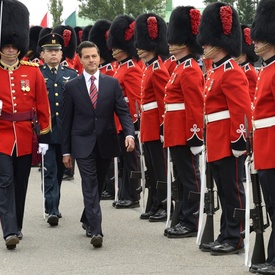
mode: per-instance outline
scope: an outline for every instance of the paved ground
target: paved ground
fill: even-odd
[[[83,206],[80,179],[78,173],[73,181],[65,181],[62,186],[61,209],[63,217],[57,227],[50,227],[42,217],[42,199],[40,187],[40,174],[36,168],[32,168],[27,198],[24,226],[23,230],[24,238],[14,251],[9,251],[5,248],[4,241],[0,246],[0,275],[13,274],[27,275],[32,274],[118,274],[161,274],[206,275],[232,274],[237,275],[250,274],[244,264],[244,254],[227,256],[212,256],[199,250],[195,242],[195,238],[183,239],[169,239],[163,236],[163,231],[166,223],[152,223],[138,219],[142,208],[128,209],[116,209],[112,207],[111,201],[102,201],[104,242],[102,249],[94,249],[81,226],[79,220]],[[219,218],[218,213],[215,217],[216,228],[218,228]],[[251,244],[253,245],[254,234],[251,238]]]

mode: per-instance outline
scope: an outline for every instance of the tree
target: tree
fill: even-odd
[[[236,1],[237,0],[224,0],[220,1],[214,0],[205,0],[203,1],[205,5],[216,2],[222,2],[227,3],[233,6]]]
[[[53,27],[58,26],[56,25],[61,25],[63,21],[61,18],[61,17],[63,10],[63,0],[50,0],[49,3],[49,10],[53,18]]]
[[[239,0],[237,4],[237,8],[239,16],[240,21],[242,24],[251,25],[253,21],[255,14],[255,8],[256,10],[257,3],[255,3],[255,0]]]
[[[154,12],[159,15],[165,17],[165,7],[166,1],[164,0],[114,0],[77,0],[80,2],[79,11],[79,16],[88,18],[95,21],[99,19],[107,19],[112,21],[117,15],[122,14],[126,14],[135,17],[143,13]]]

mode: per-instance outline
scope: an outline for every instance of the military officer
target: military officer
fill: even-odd
[[[54,33],[50,33],[40,38],[38,44],[42,50],[41,55],[44,61],[44,65],[39,66],[44,77],[47,88],[51,111],[52,137],[49,149],[46,154],[44,163],[45,165],[44,181],[45,195],[45,207],[46,211],[49,215],[47,221],[51,225],[57,225],[61,214],[59,211],[60,191],[61,183],[65,168],[62,161],[61,146],[61,127],[63,94],[64,84],[71,79],[77,76],[76,71],[67,67],[61,66],[60,62],[62,58],[62,49],[64,42],[63,38],[58,34]]]

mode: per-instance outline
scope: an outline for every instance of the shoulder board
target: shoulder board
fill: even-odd
[[[225,61],[224,67],[224,71],[226,71],[234,68],[234,67],[230,60],[229,59],[226,63]]]
[[[76,72],[76,70],[72,68],[64,66],[61,66],[61,70],[68,70]]]
[[[173,55],[169,58],[171,58],[171,61],[176,61],[176,59],[174,55]]]
[[[187,59],[189,60],[186,60],[184,64],[184,68],[191,67],[192,67],[192,64],[191,59]]]
[[[113,71],[113,66],[110,64],[108,64],[106,68],[106,71]]]
[[[37,63],[28,61],[20,60],[20,64],[23,65],[25,65],[35,67],[39,67],[39,63],[38,65]]]
[[[127,63],[127,68],[135,67],[135,65],[133,61],[134,60],[129,60]]]
[[[244,67],[244,71],[246,72],[250,70],[250,68],[249,64],[246,64]]]
[[[154,71],[158,69],[160,69],[160,65],[158,60],[156,60],[153,64],[153,71]]]

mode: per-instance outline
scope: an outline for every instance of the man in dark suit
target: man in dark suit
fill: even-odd
[[[65,168],[62,161],[61,144],[61,132],[62,110],[63,94],[64,84],[71,79],[75,78],[77,74],[75,70],[60,65],[62,57],[62,50],[64,43],[63,37],[61,35],[54,33],[50,33],[40,38],[38,44],[41,49],[41,56],[45,63],[39,67],[44,77],[47,89],[51,112],[52,133],[50,146],[45,156],[45,171],[44,175],[45,199],[45,205],[46,211],[49,215],[47,221],[52,226],[56,226],[61,216],[59,209],[60,193],[60,188]]]
[[[135,145],[134,138],[134,126],[120,87],[118,81],[114,78],[100,73],[98,69],[100,58],[99,50],[95,44],[88,41],[83,41],[79,46],[79,56],[84,68],[83,74],[76,78],[66,83],[64,93],[62,131],[62,144],[63,162],[68,169],[72,164],[72,157],[76,158],[82,181],[82,189],[84,200],[86,224],[92,234],[91,243],[94,247],[102,247],[103,235],[101,225],[102,220],[99,200],[99,196],[102,192],[105,178],[111,159],[119,154],[119,147],[116,129],[114,119],[114,113],[118,116],[121,124],[126,134],[125,143],[126,150],[129,152],[133,151]]]

